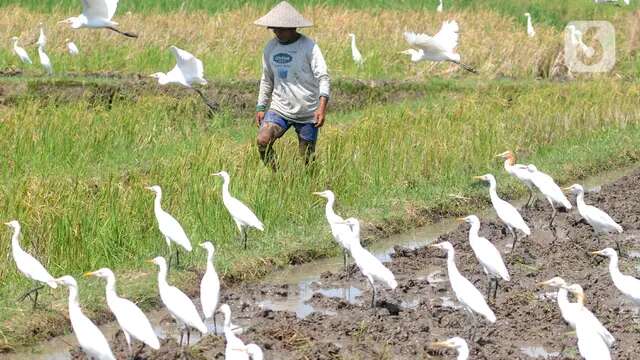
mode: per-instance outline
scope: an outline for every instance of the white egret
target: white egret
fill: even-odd
[[[199,245],[207,251],[207,259],[206,270],[201,280],[200,287],[200,296],[201,304],[205,320],[213,317],[214,325],[214,332],[217,331],[217,326],[215,320],[215,312],[218,304],[220,291],[220,281],[213,263],[213,259],[215,251],[213,244],[208,241]]]
[[[59,24],[64,23],[70,24],[71,28],[75,29],[84,28],[105,28],[113,31],[130,38],[137,38],[139,35],[129,32],[124,32],[116,28],[119,23],[112,21],[112,20],[117,8],[118,0],[82,0],[83,6],[83,12],[76,17],[72,17],[58,22]]]
[[[617,289],[633,302],[636,306],[640,306],[640,280],[629,275],[625,275],[620,272],[618,262],[618,254],[611,248],[605,248],[605,249],[591,253],[597,255],[605,256],[609,258],[609,271],[612,280]]]
[[[549,226],[552,226],[557,213],[556,206],[561,206],[568,210],[572,209],[572,206],[569,200],[567,199],[562,190],[555,182],[552,177],[545,173],[538,170],[534,165],[530,164],[527,168],[531,175],[531,179],[534,184],[545,197],[551,206],[552,208],[552,213]]]
[[[476,323],[474,313],[478,313],[491,323],[496,322],[496,316],[486,302],[480,291],[467,279],[459,272],[455,263],[455,252],[451,243],[445,241],[438,244],[430,245],[447,251],[447,271],[451,287],[457,299],[461,303],[472,319],[474,330]]]
[[[480,221],[476,215],[471,215],[458,220],[471,224],[469,235],[469,242],[477,259],[481,265],[485,274],[489,277],[489,281],[487,289],[487,299],[489,299],[492,285],[492,282],[496,284],[493,297],[495,302],[498,285],[498,280],[510,281],[510,276],[500,253],[494,245],[487,239],[479,236]]]
[[[84,273],[85,276],[94,276],[102,278],[106,280],[106,300],[109,308],[116,318],[117,321],[124,334],[130,356],[133,360],[135,357],[132,350],[131,338],[141,341],[143,345],[147,345],[157,351],[160,347],[160,343],[148,319],[135,303],[129,300],[118,296],[116,290],[116,279],[114,273],[108,268],[102,268],[96,271]]]
[[[263,360],[264,357],[262,349],[257,345],[253,343],[246,345],[246,350],[251,360]]]
[[[373,291],[371,303],[371,307],[375,306],[376,291],[375,281],[385,284],[390,289],[395,289],[398,284],[393,274],[388,268],[383,265],[381,261],[360,245],[360,224],[358,220],[354,218],[347,218],[344,223],[350,226],[352,231],[352,236],[348,238],[347,243],[351,256],[363,275],[368,279]]]
[[[20,223],[17,220],[13,220],[4,224],[13,229],[13,232],[11,240],[12,244],[12,255],[18,269],[21,272],[28,278],[34,281],[43,283],[52,288],[57,288],[57,282],[44,267],[41,263],[32,256],[26,252],[20,247],[19,240],[21,229]],[[19,300],[20,302],[34,293],[33,304],[33,309],[37,306],[38,291],[45,287],[43,285],[39,285],[24,294]]]
[[[39,59],[41,64],[47,73],[48,75],[52,75],[53,73],[52,65],[50,59],[46,53],[45,52],[43,47],[39,45],[38,48]]]
[[[467,360],[469,356],[469,350],[467,342],[463,339],[459,337],[454,337],[444,341],[436,342],[432,343],[431,346],[437,348],[442,348],[442,347],[446,348],[455,349],[457,352],[457,360]]]
[[[530,12],[529,14],[528,12],[523,15],[527,18],[527,35],[530,37],[535,37],[535,31],[533,27]]]
[[[411,55],[411,61],[416,62],[427,60],[437,62],[445,61],[454,63],[460,66],[469,72],[476,73],[476,70],[465,64],[461,63],[461,56],[454,51],[458,44],[459,32],[458,22],[454,21],[444,21],[439,32],[432,37],[426,34],[419,34],[412,32],[404,32],[405,39],[410,45],[418,48],[418,50],[412,49],[407,49],[401,53]]]
[[[582,186],[578,184],[574,184],[564,190],[569,190],[576,194],[576,202],[578,211],[582,218],[593,228],[597,238],[601,235],[605,235],[609,233],[623,233],[623,228],[612,219],[608,214],[594,206],[588,205],[584,202],[584,190]],[[620,252],[620,246],[616,239],[616,244]]]
[[[362,55],[358,49],[356,45],[356,38],[355,34],[349,32],[349,36],[351,40],[351,48],[353,61],[359,66],[362,66],[364,62]]]
[[[343,261],[345,270],[347,270],[347,253],[349,246],[348,239],[351,235],[351,230],[342,217],[336,214],[333,208],[335,201],[335,194],[330,190],[326,190],[321,192],[314,192],[313,194],[327,199],[325,207],[325,215],[328,222],[329,223],[334,240],[342,247],[343,253]]]
[[[67,46],[68,51],[70,55],[75,56],[79,54],[79,50],[74,42],[70,41],[69,39],[65,39],[65,42]]]
[[[571,303],[568,298],[568,289],[569,287],[565,280],[559,277],[555,277],[537,285],[542,286],[549,286],[558,288],[557,297],[557,302],[563,319],[574,329],[576,329],[577,317],[583,317],[591,323],[593,328],[601,337],[610,348],[616,340],[607,329],[602,324],[589,309],[584,306],[584,293],[576,295],[577,303]]]
[[[610,360],[611,358],[608,345],[603,339],[597,328],[590,318],[583,316],[576,316],[576,332],[578,340],[578,348],[581,355],[585,360]],[[579,284],[574,284],[565,288],[569,291],[572,292],[580,299],[580,297],[583,292]],[[582,308],[582,301],[579,300],[577,304]],[[585,312],[581,312],[581,314],[585,314]]]
[[[39,25],[39,36],[37,41],[37,45],[43,48],[45,47],[47,42],[47,38],[45,34],[44,33],[44,26],[42,22],[40,22]]]
[[[116,359],[112,352],[108,343],[104,335],[100,330],[87,316],[83,314],[79,304],[78,295],[78,286],[76,281],[73,277],[66,275],[55,280],[58,284],[67,286],[69,290],[68,306],[69,316],[73,331],[80,346],[90,359],[101,360],[114,360]]]
[[[490,187],[489,191],[492,204],[498,216],[507,227],[512,234],[514,238],[512,249],[514,251],[518,237],[517,236],[517,231],[519,230],[528,236],[532,233],[529,228],[518,211],[514,206],[498,197],[496,187],[497,187],[495,177],[491,174],[484,174],[486,175],[473,177],[476,179],[489,182]]]
[[[181,224],[172,216],[161,208],[162,190],[160,186],[154,185],[155,186],[145,187],[145,188],[155,193],[154,207],[154,211],[160,232],[161,232],[165,239],[170,251],[171,251],[171,242],[174,242],[184,248],[189,253],[192,249],[191,244]],[[179,252],[177,247],[175,254],[176,260],[176,265],[179,265]],[[170,252],[169,264],[171,264],[171,254]]]
[[[496,157],[500,157],[504,159],[504,167],[507,173],[513,176],[519,180],[525,185],[526,185],[529,191],[529,197],[524,207],[528,207],[534,195],[534,185],[531,179],[531,174],[528,169],[527,165],[516,164],[516,160],[515,156],[512,151],[508,150],[500,154],[496,155]]]
[[[32,64],[32,61],[29,56],[25,49],[21,47],[18,45],[19,39],[18,37],[14,36],[10,39],[13,41],[13,50],[15,54],[19,57],[22,62],[28,64]]]
[[[249,355],[247,351],[246,347],[243,341],[234,334],[231,327],[231,311],[229,305],[223,304],[219,307],[218,311],[224,315],[224,319],[223,330],[226,342],[225,353],[225,359],[234,360],[249,360]]]
[[[161,299],[168,311],[176,321],[181,328],[180,347],[182,344],[185,330],[187,334],[187,347],[189,344],[191,328],[194,328],[201,332],[203,335],[207,333],[207,328],[200,316],[195,306],[188,296],[177,288],[168,284],[167,279],[167,267],[166,260],[161,256],[147,261],[155,264],[159,267],[158,278],[158,286]]]
[[[587,46],[583,41],[582,36],[582,32],[576,29],[575,25],[567,25],[567,29],[569,32],[569,37],[570,43],[574,48],[579,49],[583,52],[585,56],[591,58],[594,54],[595,50],[591,47]]]
[[[437,7],[436,11],[440,13],[443,12],[443,0],[439,0],[439,3]]]
[[[222,195],[223,203],[236,224],[238,229],[239,230],[244,244],[244,248],[247,249],[247,227],[251,227],[264,232],[264,225],[248,207],[236,198],[232,197],[229,191],[230,177],[226,171],[221,171],[211,175],[223,178]]]

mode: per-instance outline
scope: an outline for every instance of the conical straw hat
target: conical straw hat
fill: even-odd
[[[282,1],[264,16],[254,22],[255,25],[273,28],[300,28],[313,26],[312,22],[306,19],[291,5],[286,1]]]

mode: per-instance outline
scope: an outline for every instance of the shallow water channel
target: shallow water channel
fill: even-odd
[[[286,297],[265,297],[257,303],[261,308],[277,311],[286,311],[295,312],[298,317],[303,318],[315,311],[324,311],[320,309],[316,309],[308,302],[314,294],[318,293],[324,296],[343,299],[351,303],[356,303],[369,300],[360,298],[363,290],[357,287],[338,287],[322,286],[321,273],[343,268],[342,256],[333,258],[327,258],[304,264],[290,267],[274,272],[262,280],[262,284],[279,284],[292,286],[296,291],[289,291]],[[390,261],[395,246],[414,248],[424,246],[435,241],[441,235],[451,231],[459,225],[455,219],[451,218],[378,241],[370,246],[369,250],[383,262]],[[38,345],[20,350],[12,354],[2,354],[1,358],[8,360],[71,360],[69,350],[77,346],[76,338],[72,334],[54,338]],[[164,320],[168,317],[167,312],[162,309],[146,313],[160,338],[173,337],[179,340],[179,333],[174,324]],[[636,170],[635,166],[597,175],[581,181],[586,191],[596,192],[600,190],[600,186],[629,174]],[[544,359],[557,356],[557,353],[549,353],[537,344],[521,344],[520,349],[523,354],[533,359]],[[444,269],[433,267],[426,267],[422,276],[433,282],[446,280]],[[118,331],[118,323],[112,322],[100,327],[107,338],[112,339]],[[252,325],[249,318],[234,319],[239,331]],[[456,301],[445,297],[437,299],[444,306],[457,307]],[[495,217],[493,209],[486,209],[477,213],[483,218]],[[419,299],[403,301],[401,306],[409,308],[417,306]],[[192,344],[199,340],[196,330],[191,337]],[[213,324],[208,324],[210,332],[214,331]],[[516,206],[521,206],[525,201],[516,202]],[[216,333],[221,333],[221,329],[217,329]]]

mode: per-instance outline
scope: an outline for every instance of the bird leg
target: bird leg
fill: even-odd
[[[517,230],[510,229],[511,232],[514,237],[514,242],[513,240],[512,248],[511,252],[513,253],[515,250],[516,244],[518,239],[517,234]]]
[[[186,344],[188,348],[190,341],[190,330],[189,326],[186,327],[187,337],[187,342]]]
[[[496,303],[497,293],[498,288],[499,284],[499,280],[496,278],[494,279],[495,283],[494,292],[493,296],[494,304]]]
[[[557,214],[557,212],[555,206],[554,207],[552,203],[552,214],[549,225],[550,228],[553,228],[553,223],[555,218]]]
[[[533,192],[530,188],[529,191],[529,196],[526,203],[525,203],[524,207],[527,208],[532,205],[530,203],[533,197]]]
[[[490,276],[489,279],[489,281],[487,285],[487,295],[486,293],[487,302],[490,298],[491,290],[492,288],[493,280]]]
[[[127,344],[129,356],[133,359],[132,355],[133,356],[131,344],[131,340],[130,336],[127,331],[123,330],[123,331]]]
[[[618,240],[615,240],[617,250],[621,258],[622,257],[626,257],[624,253],[623,254],[623,250]]]
[[[23,301],[28,297],[32,299],[33,301],[33,309],[35,309],[36,308],[38,295],[39,290],[43,289],[45,285],[39,285],[25,293],[21,296],[18,299],[19,302]],[[35,294],[34,298],[31,294]]]
[[[135,360],[138,356],[142,352],[146,345],[144,342],[143,342],[141,347],[139,349],[134,355],[132,360]]]
[[[177,246],[176,247],[175,255],[176,259],[176,267],[179,267],[179,250]]]
[[[138,36],[137,34],[129,32],[124,32],[120,30],[113,27],[105,27],[108,29],[125,36],[131,38],[137,38]]]
[[[180,336],[179,347],[182,347],[183,340],[184,334],[184,328],[181,328],[180,332]]]
[[[369,279],[369,281],[371,285],[373,291],[371,303],[371,308],[373,308],[375,307],[376,289],[375,285],[372,279]]]
[[[478,73],[475,69],[470,66],[460,62],[454,61],[450,61],[453,63],[458,65],[463,68],[463,69],[472,73],[476,74]]]
[[[195,92],[199,94],[199,95],[202,99],[209,110],[209,114],[213,114],[219,110],[219,104],[214,100],[209,99],[204,93],[202,90],[196,88],[192,88]]]
[[[244,248],[246,251],[247,247],[247,233],[245,228],[244,227],[242,231],[243,239]]]

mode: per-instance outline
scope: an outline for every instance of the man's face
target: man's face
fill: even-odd
[[[297,33],[295,28],[271,28],[278,40],[282,42],[289,42],[295,40]]]

